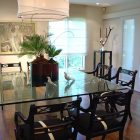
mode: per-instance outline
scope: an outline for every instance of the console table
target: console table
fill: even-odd
[[[106,64],[106,59],[107,55],[106,57],[107,53],[109,56],[109,65],[112,65],[112,51],[103,51],[97,50],[99,51],[94,51],[94,64],[93,65],[95,69],[96,67],[97,63],[96,65],[97,61],[96,63],[97,59],[97,54],[99,54],[99,62],[102,64]]]

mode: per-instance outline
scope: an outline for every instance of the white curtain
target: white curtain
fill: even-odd
[[[86,46],[87,37],[86,36],[86,20],[82,18],[70,18],[65,20],[54,22],[49,22],[49,33],[53,34],[50,38],[52,44],[54,44],[56,48],[60,49],[61,47],[62,51],[62,54],[86,54],[87,49]]]

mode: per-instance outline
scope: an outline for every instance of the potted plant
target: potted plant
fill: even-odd
[[[57,63],[53,58],[61,53],[62,49],[56,49],[56,47],[54,45],[50,44],[49,43],[47,48],[45,48],[45,51],[48,55],[50,64],[51,63]]]
[[[21,50],[19,55],[21,56],[26,55],[33,55],[37,58],[32,62],[34,63],[41,62],[45,62],[43,61],[47,62],[48,61],[43,58],[45,50],[47,50],[48,44],[48,42],[46,36],[44,35],[32,34],[34,35],[27,36],[22,40],[24,41],[20,43]]]
[[[53,62],[56,62],[54,61],[45,59],[44,57],[44,53],[49,53],[47,54],[51,57],[53,57],[57,55],[61,52],[60,50],[56,50],[55,46],[50,43],[50,41],[48,41],[48,37],[51,35],[42,35],[35,34],[28,36],[24,38],[23,42],[20,43],[21,49],[20,56],[27,55],[32,55],[36,56],[36,59],[31,62],[31,67],[32,73],[31,78],[32,76],[32,85],[41,85],[45,83],[47,79],[46,78],[48,75],[54,81],[58,80],[58,64]]]

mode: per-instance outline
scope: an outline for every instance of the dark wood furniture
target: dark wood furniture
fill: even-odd
[[[94,62],[93,61],[94,65],[93,63],[94,69],[95,69],[98,63],[100,63],[104,65],[105,64],[106,65],[112,65],[112,51],[94,51],[94,60],[93,58]],[[107,55],[109,55],[109,64],[107,64],[106,59],[107,61]],[[97,55],[99,55],[99,62],[95,62],[98,60]]]
[[[86,140],[90,140],[90,139],[98,136],[102,136],[102,140],[104,140],[106,135],[117,131],[119,132],[119,140],[123,140],[123,133],[124,129],[128,114],[129,106],[129,101],[131,98],[132,91],[130,89],[129,91],[121,92],[123,91],[113,92],[104,92],[100,94],[90,94],[90,98],[92,101],[89,109],[84,111],[79,114],[79,118],[77,122],[76,127],[77,132],[81,133],[81,134],[86,136]],[[81,109],[82,111],[84,110],[82,109]],[[100,110],[99,108],[100,106]]]
[[[140,134],[140,127],[139,129],[140,123],[140,111],[138,111],[140,106],[140,96],[139,92],[134,91],[131,107],[134,109],[132,111],[131,109],[133,116],[133,121],[129,121],[129,118],[127,121],[127,125],[125,126],[124,135],[124,139],[127,140],[139,140]],[[15,112],[15,107],[17,106],[18,108],[20,107],[25,108],[25,105],[26,105],[26,109],[28,104],[19,104],[18,105],[6,106],[6,110],[4,111],[0,111],[0,115],[1,117],[0,122],[1,126],[0,133],[2,134],[1,137],[2,140],[15,140],[15,136],[14,132],[15,124],[13,122],[13,116]],[[118,133],[113,133],[111,134],[106,136],[106,140],[117,140],[118,138]],[[85,137],[80,135],[79,134],[77,140],[85,140]],[[102,138],[98,137],[96,140],[98,139],[99,140]],[[85,102],[89,101],[85,99]],[[41,94],[39,93],[38,93],[39,95]],[[22,114],[24,112],[23,110]],[[86,108],[86,105],[85,106]],[[9,129],[6,129],[7,128]]]
[[[137,75],[137,70],[132,71],[132,70],[125,69],[121,67],[119,67],[116,73],[112,78],[111,76],[111,80],[114,80],[115,79],[116,84],[119,84],[123,86],[127,86],[134,90],[135,83],[136,73]],[[125,77],[128,76],[130,77]]]
[[[15,121],[16,129],[15,127],[16,140],[54,140],[52,139],[59,140],[67,140],[71,138],[73,140],[75,139],[74,131],[72,129],[72,125],[75,126],[75,121],[71,114],[72,110],[75,109],[77,110],[77,116],[79,113],[81,98],[76,99],[78,100],[73,101],[65,102],[57,104],[47,105],[38,106],[34,105],[32,105],[31,104],[28,118],[25,118],[21,112],[16,112],[15,115]],[[46,118],[43,120],[37,120],[34,118],[41,115],[42,117],[42,115]],[[53,116],[48,116],[53,113],[55,113],[55,115]]]
[[[98,63],[97,67],[92,71],[90,72],[85,72],[88,74],[93,74],[94,76],[108,80],[112,79],[111,78],[111,73],[112,65],[109,66],[104,64]]]
[[[52,81],[57,81],[58,79],[58,71],[59,67],[58,69],[58,64],[57,62],[48,60],[43,57],[41,57],[35,60],[36,61],[31,62],[31,82],[32,86],[41,86],[46,84],[44,83],[46,83],[48,79],[47,77],[50,77]]]
[[[119,85],[127,87],[129,88],[133,90],[134,90],[135,82],[137,71],[137,70],[134,71],[122,68],[123,67],[119,67],[115,75],[116,76],[111,77],[111,80],[115,80],[116,85],[117,84],[121,84]],[[132,121],[132,117],[130,109],[129,110],[129,117]],[[131,105],[131,101],[130,99],[130,103]],[[130,108],[130,105],[129,106]]]

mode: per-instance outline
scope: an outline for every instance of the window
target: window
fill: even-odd
[[[86,24],[85,19],[81,18],[72,18],[64,20],[55,22],[49,22],[49,33],[52,34],[53,34],[50,38],[52,44],[54,44],[57,49],[62,49],[62,51],[60,55],[55,58],[59,63],[59,67],[62,68],[71,68],[84,69],[85,65],[86,44]]]
[[[134,19],[127,19],[124,21],[123,30],[123,55],[122,62],[122,66],[128,69],[132,69],[133,67],[133,63],[134,55],[133,51],[134,53],[134,41],[135,27],[135,23]]]

